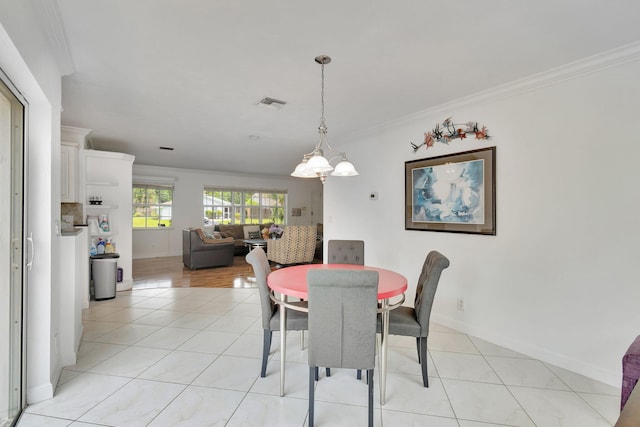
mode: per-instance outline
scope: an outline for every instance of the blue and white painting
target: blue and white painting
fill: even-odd
[[[413,203],[412,222],[419,222],[484,224],[484,159],[469,161],[412,169],[412,183]]]

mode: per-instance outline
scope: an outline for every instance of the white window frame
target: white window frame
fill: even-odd
[[[167,184],[139,182],[133,182],[132,188],[133,198],[135,198],[135,188],[144,188],[146,193],[149,190],[167,190],[171,191],[171,201],[167,205],[167,202],[161,203],[157,202],[151,203],[147,200],[143,203],[137,203],[132,199],[132,226],[133,230],[155,229],[173,229],[173,205],[175,189],[173,184]],[[142,227],[134,225],[134,219],[140,217],[136,217],[135,214],[138,208],[142,208],[146,210],[156,209],[158,213],[158,225],[152,227],[148,225],[148,223],[150,216],[145,216],[145,226]],[[161,225],[163,221],[169,221],[169,225]],[[167,216],[167,207],[169,213]]]
[[[234,188],[208,186],[203,189],[203,201],[204,227],[213,227],[217,224],[262,224],[266,222],[274,222],[280,225],[286,225],[287,219],[287,211],[288,195],[286,190]],[[274,209],[282,214],[274,220],[271,214]],[[249,215],[250,211],[257,209],[257,218]],[[218,217],[212,214],[217,211],[223,213]],[[252,201],[258,203],[247,203],[249,196]],[[276,203],[264,203],[268,201]],[[220,193],[227,193],[226,196]],[[276,195],[275,199],[272,195]]]

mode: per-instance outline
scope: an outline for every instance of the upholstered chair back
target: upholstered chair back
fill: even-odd
[[[375,364],[375,348],[377,305],[378,272],[366,270],[338,270],[310,269],[307,275],[309,302],[309,336],[308,361],[310,366],[321,366],[332,368],[373,369]]]
[[[270,329],[269,324],[275,310],[275,306],[270,297],[270,292],[267,283],[267,276],[271,271],[269,262],[264,251],[261,247],[257,247],[246,255],[246,261],[252,266],[259,291],[262,314],[262,321],[263,329]]]
[[[421,273],[418,280],[414,305],[417,319],[421,330],[421,336],[427,336],[429,329],[429,320],[434,298],[442,271],[451,265],[447,257],[436,251],[431,251],[427,256],[423,265]]]
[[[309,263],[313,261],[316,247],[317,225],[301,226],[290,225],[285,227],[281,238],[277,240],[267,239],[267,258],[270,260],[279,264],[286,265],[304,263]]]
[[[328,263],[333,264],[337,263],[340,264],[347,264],[364,265],[364,241],[360,240],[328,240]]]

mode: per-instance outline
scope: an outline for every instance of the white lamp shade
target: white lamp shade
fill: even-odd
[[[306,161],[302,161],[301,163],[297,165],[293,173],[291,173],[291,176],[295,177],[304,178],[316,178],[317,176],[308,166],[308,162]]]
[[[328,172],[333,170],[333,167],[331,166],[326,158],[319,154],[316,154],[311,157],[307,163],[307,168],[311,169],[316,173]]]
[[[353,164],[347,160],[341,160],[336,166],[334,170],[331,175],[334,176],[354,176],[360,174],[356,170]]]

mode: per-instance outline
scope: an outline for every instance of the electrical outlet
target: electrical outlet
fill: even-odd
[[[457,309],[461,311],[464,311],[465,308],[464,299],[460,297],[458,297],[457,300]]]

